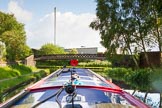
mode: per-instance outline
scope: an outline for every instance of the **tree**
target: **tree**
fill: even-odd
[[[18,22],[14,16],[15,15],[9,14],[5,14],[7,13],[0,12],[0,38],[3,43],[5,43],[7,56],[6,55],[7,59],[7,60],[12,61],[23,59],[27,56],[29,56],[30,53],[31,55],[31,51],[29,47],[27,47],[26,42],[26,37],[24,29],[24,25],[23,24]],[[23,51],[25,47],[26,48],[28,48],[25,50],[29,52],[27,52]]]
[[[25,45],[21,45],[20,44],[19,49],[21,49],[18,54],[18,58],[16,59],[21,59],[22,60],[32,54],[31,48],[29,46]]]
[[[65,54],[65,53],[64,49],[56,45],[49,43],[42,45],[42,48],[41,46],[40,51],[41,55],[45,55],[56,54]]]
[[[76,48],[72,48],[69,53],[70,54],[78,54],[78,52]]]
[[[106,49],[107,47],[108,56],[110,56],[117,54],[117,49],[122,49],[122,53],[124,54],[125,53],[127,54],[128,52],[132,54],[133,52],[131,48],[134,40],[130,38],[132,38],[132,31],[135,29],[129,29],[129,25],[128,19],[130,18],[126,18],[129,13],[126,13],[122,8],[122,1],[120,0],[97,0],[97,14],[96,12],[97,19],[90,24],[90,27],[92,27],[92,29],[99,30],[101,35],[101,43]],[[134,62],[135,60],[136,66],[138,66],[137,61],[137,60],[134,55],[133,58]],[[108,57],[110,58],[112,57]]]
[[[145,57],[148,64],[150,64],[147,55],[146,51],[150,49],[152,49],[158,45],[159,47],[159,51],[161,51],[161,40],[160,42],[161,36],[159,32],[160,26],[157,26],[157,18],[161,17],[159,10],[158,12],[159,8],[155,8],[160,1],[159,0],[155,1],[145,0],[147,1],[135,0],[131,0],[127,1],[121,0],[97,0],[97,11],[96,13],[97,19],[93,21],[90,25],[91,29],[99,30],[101,35],[101,43],[105,48],[106,46],[109,55],[113,55],[117,53],[116,49],[120,49],[119,48],[123,50],[123,54],[126,52],[133,55],[134,54],[142,51],[145,53]],[[137,60],[136,56],[132,56],[136,64],[137,66]]]
[[[152,30],[152,34],[154,34],[156,38],[156,39],[158,42],[159,51],[161,52],[162,50],[162,46],[161,48],[162,44],[162,7],[161,9],[162,5],[162,4],[160,0],[156,0],[152,1],[152,6],[151,7],[154,19],[154,21],[153,19],[154,23],[153,26],[154,24],[154,29]]]

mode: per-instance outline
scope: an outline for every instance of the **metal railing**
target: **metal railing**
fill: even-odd
[[[41,55],[37,56],[39,55],[35,56],[34,60],[37,60],[35,61],[40,60],[64,60],[79,59],[92,59],[105,60],[106,58],[105,54],[55,54],[51,55]]]

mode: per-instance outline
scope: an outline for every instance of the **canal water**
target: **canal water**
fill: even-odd
[[[126,83],[119,81],[113,80],[111,81],[120,87],[125,91],[129,93],[138,98],[142,101],[143,101],[146,93],[144,92],[137,91],[133,94],[133,92],[135,91],[133,90],[131,90],[129,85],[125,84]],[[153,108],[159,108],[160,106],[160,101],[161,103],[160,98],[160,92],[157,92],[153,93],[148,93],[146,98],[146,102],[145,103]],[[162,91],[161,89],[158,91]],[[161,86],[160,84],[159,86]]]
[[[146,104],[152,107],[153,108],[159,108],[160,106],[160,93],[148,93],[146,99]],[[144,92],[137,91],[132,95],[138,98],[143,101],[146,93]],[[133,93],[133,90],[124,90],[127,92],[131,94]]]

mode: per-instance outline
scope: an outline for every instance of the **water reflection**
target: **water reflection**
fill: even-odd
[[[160,93],[148,93],[146,99],[146,104],[152,107],[153,108],[159,108],[160,104]],[[146,93],[145,92],[141,92],[137,91],[132,95],[138,98],[142,101],[143,101]],[[131,94],[133,93],[133,90],[124,90],[127,92]]]

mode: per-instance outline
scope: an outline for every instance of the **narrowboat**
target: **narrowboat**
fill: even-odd
[[[71,68],[63,68],[56,71],[39,81],[33,85],[27,88],[17,95],[13,97],[6,102],[0,105],[1,108],[151,108],[130,94],[126,92],[116,85],[109,81],[108,81],[101,76],[97,74],[89,69],[79,68],[73,67]]]

